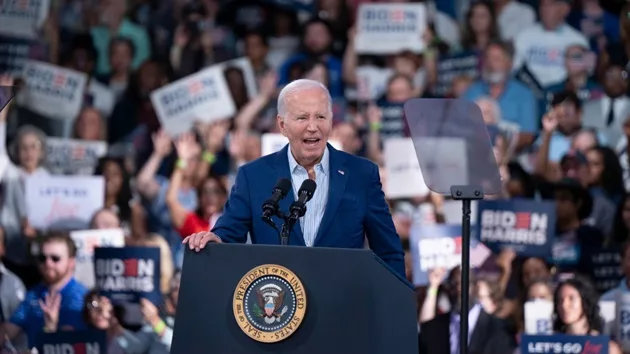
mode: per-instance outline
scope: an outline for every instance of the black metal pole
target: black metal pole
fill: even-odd
[[[469,298],[470,286],[469,282],[470,264],[470,233],[471,222],[470,218],[471,210],[471,199],[462,199],[462,209],[463,213],[462,218],[462,247],[461,278],[461,298],[460,321],[460,341],[459,339],[460,354],[468,354],[468,330],[469,326],[468,322]]]

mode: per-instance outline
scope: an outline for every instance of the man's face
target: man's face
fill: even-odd
[[[548,29],[555,29],[559,25],[564,22],[569,10],[568,5],[565,1],[557,0],[541,0],[540,2],[539,13],[541,21],[544,27]]]
[[[257,60],[262,60],[267,56],[268,49],[262,39],[259,35],[250,35],[245,38],[245,50],[246,54],[250,59]]]
[[[569,74],[583,74],[588,73],[590,66],[590,62],[592,58],[589,56],[587,51],[583,48],[579,46],[571,46],[566,49],[565,56],[565,65]]]
[[[292,92],[285,96],[285,117],[278,116],[277,119],[280,132],[289,139],[292,154],[300,164],[310,164],[315,163],[320,159],[324,152],[328,140],[332,130],[332,113],[328,94],[321,88],[315,87],[300,90],[296,92]]]
[[[44,279],[47,284],[52,284],[59,281],[65,277],[68,273],[73,271],[74,265],[74,258],[69,258],[68,246],[63,241],[51,241],[42,245],[41,253],[39,257],[39,269]]]
[[[360,140],[358,137],[356,129],[349,123],[341,123],[334,128],[332,135],[333,139],[341,142],[344,151],[350,153],[355,153],[360,147]]]
[[[561,103],[563,106],[559,113],[557,117],[558,124],[561,129],[565,132],[569,133],[579,129],[582,123],[581,118],[581,111],[573,104],[569,102],[564,102],[566,103]]]
[[[508,73],[511,69],[512,64],[510,59],[503,50],[495,45],[494,45],[487,48],[485,55],[485,71],[492,73]]]

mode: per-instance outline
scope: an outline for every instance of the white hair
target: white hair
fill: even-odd
[[[501,122],[502,120],[502,116],[500,107],[498,101],[491,97],[486,96],[484,97],[480,97],[474,102],[478,103],[482,103],[482,102],[490,104],[491,105],[495,120],[497,124]]]
[[[300,92],[300,91],[318,88],[323,90],[326,93],[328,101],[328,109],[330,114],[332,114],[332,99],[329,91],[325,85],[318,81],[313,80],[309,79],[299,79],[291,82],[284,87],[280,92],[278,97],[277,106],[278,115],[282,117],[283,119],[286,118],[286,97],[294,93]]]

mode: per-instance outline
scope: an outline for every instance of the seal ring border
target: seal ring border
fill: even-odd
[[[307,306],[307,297],[305,288],[299,277],[293,272],[284,266],[276,264],[263,264],[250,269],[239,281],[233,295],[233,312],[234,318],[239,328],[249,337],[259,342],[266,343],[274,343],[282,341],[291,336],[300,326],[304,318]],[[243,312],[245,310],[244,301],[245,294],[251,285],[258,279],[268,275],[276,276],[286,281],[294,292],[296,303],[296,308],[292,318],[298,317],[298,320],[293,330],[276,340],[275,335],[285,331],[286,326],[274,332],[265,332],[258,329],[252,324],[244,313],[242,314],[246,321],[239,321],[237,307],[240,303]],[[262,267],[276,268],[287,273],[287,277],[282,276],[279,271],[276,275],[272,273],[257,277],[253,280],[245,287],[245,291],[243,295],[243,299],[239,301],[237,298],[237,293],[242,284],[247,280],[252,272]],[[304,299],[304,305],[301,310],[298,306],[298,297],[294,287],[290,285],[291,279],[295,279],[297,285],[301,287],[303,295],[300,297]],[[246,329],[247,324],[262,334],[261,338],[257,338],[254,333],[249,333]]]

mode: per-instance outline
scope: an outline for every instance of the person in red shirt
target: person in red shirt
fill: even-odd
[[[198,232],[210,230],[220,215],[227,198],[227,190],[220,179],[214,176],[209,176],[200,182],[197,189],[198,203],[198,208],[194,211],[190,211],[185,208],[178,199],[178,191],[181,185],[183,175],[183,171],[186,167],[186,162],[200,153],[200,149],[194,140],[194,137],[184,134],[177,143],[178,160],[175,169],[172,174],[166,197],[166,202],[170,212],[173,227],[184,237]]]

